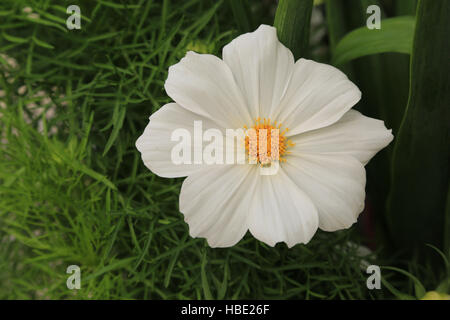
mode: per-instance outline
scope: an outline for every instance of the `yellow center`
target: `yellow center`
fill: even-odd
[[[280,122],[277,126],[277,122],[271,123],[271,120],[264,118],[261,122],[261,118],[257,118],[254,124],[250,129],[254,129],[251,135],[247,134],[245,138],[245,149],[250,159],[256,160],[259,164],[264,165],[269,164],[273,161],[287,162],[283,156],[290,153],[287,149],[295,144],[284,136],[289,129],[288,128],[282,129],[282,125]],[[264,136],[266,139],[266,145],[261,148],[260,147],[263,142]],[[272,143],[272,139],[278,139],[278,143]],[[249,129],[246,125],[244,128],[248,130],[247,133],[249,133]],[[260,152],[262,148],[263,152]]]

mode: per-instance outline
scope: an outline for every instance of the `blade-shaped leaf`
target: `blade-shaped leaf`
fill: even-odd
[[[309,43],[309,38],[310,22],[313,4],[313,0],[279,0],[279,2],[275,17],[274,25],[277,29],[278,38],[283,44],[291,50],[296,60],[303,56],[305,58]]]
[[[429,251],[424,244],[433,244],[440,248],[443,244],[445,207],[449,183],[450,167],[450,146],[449,142],[450,134],[450,43],[447,38],[450,33],[450,0],[436,0],[434,1],[419,1],[417,12],[417,22],[411,61],[411,76],[409,102],[398,134],[397,134],[392,166],[392,185],[388,205],[388,220],[392,236],[402,248],[423,250]]]
[[[412,42],[414,31],[414,27],[415,21],[413,16],[404,16],[393,18],[385,19],[381,21],[381,29],[369,29],[365,26],[357,29],[346,35],[337,45],[334,51],[332,62],[335,65],[341,65],[354,59],[373,54],[391,52],[410,54],[412,47]]]

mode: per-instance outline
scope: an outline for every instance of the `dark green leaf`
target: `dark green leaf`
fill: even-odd
[[[240,33],[243,33],[252,31],[251,29],[251,25],[249,17],[246,6],[246,1],[240,0],[230,0],[229,3],[231,7],[235,21],[238,27]]]
[[[281,42],[292,51],[296,60],[302,57],[306,56],[306,54],[309,42],[309,37],[310,21],[313,4],[313,0],[280,0],[277,9],[275,17],[274,25],[277,29],[278,37]]]
[[[419,1],[411,65],[411,76],[409,102],[396,141],[393,158],[392,187],[388,204],[388,219],[392,235],[398,245],[410,249],[416,248],[420,250],[430,252],[424,245],[428,243],[441,247],[443,243],[443,231],[446,201],[449,183],[450,135],[450,59],[450,43],[447,38],[450,33],[450,2],[446,0]]]

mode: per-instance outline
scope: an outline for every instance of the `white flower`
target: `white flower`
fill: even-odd
[[[361,92],[341,71],[331,66],[304,59],[295,62],[292,53],[278,41],[275,28],[262,24],[255,32],[243,34],[224,47],[222,60],[212,55],[190,52],[178,63],[170,67],[165,86],[166,92],[176,102],[166,104],[151,116],[149,123],[136,145],[146,166],[160,177],[186,177],[181,188],[179,206],[188,223],[191,237],[205,237],[211,247],[227,247],[236,244],[248,230],[258,239],[272,246],[283,241],[290,247],[298,243],[307,243],[319,228],[330,231],[348,228],[353,224],[364,207],[365,189],[365,164],[381,149],[388,145],[393,137],[382,121],[366,117],[351,108],[360,100]],[[175,129],[184,128],[192,132],[194,121],[202,120],[204,128],[232,129],[256,126],[256,118],[266,118],[266,127],[271,127],[275,121],[281,125],[280,138],[281,159],[278,172],[274,175],[260,175],[256,164],[238,165],[174,164],[171,160],[171,149],[177,143],[171,140],[171,134]]]

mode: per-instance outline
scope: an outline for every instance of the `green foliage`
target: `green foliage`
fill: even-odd
[[[248,236],[235,247],[227,249],[210,249],[203,239],[192,239],[177,207],[181,180],[158,178],[144,167],[134,144],[146,125],[150,114],[169,101],[163,89],[168,67],[178,61],[188,50],[194,48],[218,55],[224,44],[237,35],[232,19],[233,13],[223,2],[191,0],[178,5],[171,1],[136,1],[127,6],[109,1],[86,1],[79,3],[84,17],[81,30],[66,31],[64,4],[52,5],[47,1],[1,2],[0,9],[2,16],[0,52],[16,59],[17,67],[12,65],[1,55],[0,87],[4,94],[0,99],[6,106],[0,110],[0,132],[2,139],[0,161],[0,298],[15,299],[94,299],[277,298],[373,298],[383,294],[369,292],[365,286],[365,275],[356,246],[347,246],[348,241],[358,239],[351,230],[333,234],[319,233],[308,246],[300,245],[290,250],[284,245],[271,248]],[[66,268],[72,264],[81,266],[82,290],[68,291]],[[22,10],[27,5],[40,14],[39,20],[30,20]]]
[[[450,131],[450,87],[449,60],[450,44],[448,40],[450,12],[450,3],[446,1],[419,1],[417,16],[417,21],[411,65],[411,80],[409,101],[396,142],[393,159],[392,186],[389,202],[388,216],[391,230],[399,246],[424,251],[424,244],[428,243],[443,248],[444,234],[448,235],[448,229],[445,230],[445,215],[450,173],[449,167],[450,151],[449,143]]]
[[[234,20],[238,28],[239,33],[244,33],[253,31],[252,28],[253,30],[251,23],[251,16],[248,11],[249,11],[248,6],[248,2],[244,0],[229,0],[230,5],[235,19]]]
[[[411,53],[415,19],[409,16],[386,19],[383,20],[381,30],[369,29],[365,26],[357,29],[347,34],[337,45],[335,49],[332,61],[333,65],[341,65],[357,58],[378,53],[395,52],[409,54]]]
[[[252,31],[261,23],[276,24],[282,41],[293,50],[296,57],[315,54],[308,52],[309,24],[313,1],[282,0],[274,18],[275,2],[212,0],[136,0],[132,1],[90,0],[78,1],[82,15],[82,30],[68,30],[65,24],[67,7],[73,1],[8,0],[0,2],[0,180],[0,299],[237,299],[241,298],[274,299],[364,299],[414,297],[416,290],[422,291],[416,282],[389,268],[383,269],[383,282],[388,290],[368,290],[366,286],[367,275],[363,266],[370,264],[399,265],[420,280],[424,288],[448,288],[448,284],[431,266],[415,259],[406,262],[381,250],[367,256],[360,253],[358,227],[333,233],[318,232],[310,243],[289,249],[283,243],[271,248],[248,235],[235,247],[224,249],[210,249],[204,239],[192,239],[178,209],[178,201],[181,179],[161,179],[146,169],[134,144],[148,122],[148,116],[169,101],[163,87],[168,68],[184,56],[188,49],[220,56],[221,48],[240,33]],[[363,90],[363,100],[358,107],[369,115],[384,119],[397,129],[406,104],[404,85],[408,83],[408,55],[377,55],[359,58],[341,67]],[[365,5],[372,1],[355,1],[348,11],[340,0],[328,0],[326,4],[330,48],[321,42],[326,54],[337,51],[336,44],[349,32],[365,24]],[[384,206],[384,179],[389,180],[388,153],[377,156],[382,162],[369,165],[368,196],[376,208]],[[73,263],[81,267],[82,289],[71,291],[66,288],[66,268]],[[412,5],[405,5],[397,15],[411,14]],[[391,245],[388,240],[379,247]]]
[[[313,4],[313,0],[280,0],[278,6],[275,17],[274,25],[277,29],[278,37],[281,42],[291,50],[296,60],[307,55],[307,51],[309,43],[310,21]]]
[[[338,67],[346,73],[352,81],[356,82],[362,93],[362,100],[354,107],[367,115],[384,120],[387,127],[393,129],[394,139],[393,143],[381,152],[366,166],[367,176],[367,203],[373,208],[377,230],[376,235],[376,242],[386,244],[387,249],[391,247],[391,238],[386,226],[385,211],[385,206],[390,186],[390,156],[395,139],[407,101],[409,78],[409,56],[405,54],[393,53],[383,53],[358,58]],[[330,50],[333,55],[337,45],[344,36],[356,29],[366,26],[367,14],[366,9],[369,5],[378,4],[381,9],[381,18],[385,19],[386,15],[379,1],[361,0],[326,0],[326,12],[329,31]],[[376,33],[381,30],[370,30]],[[384,26],[382,21],[382,31]]]

